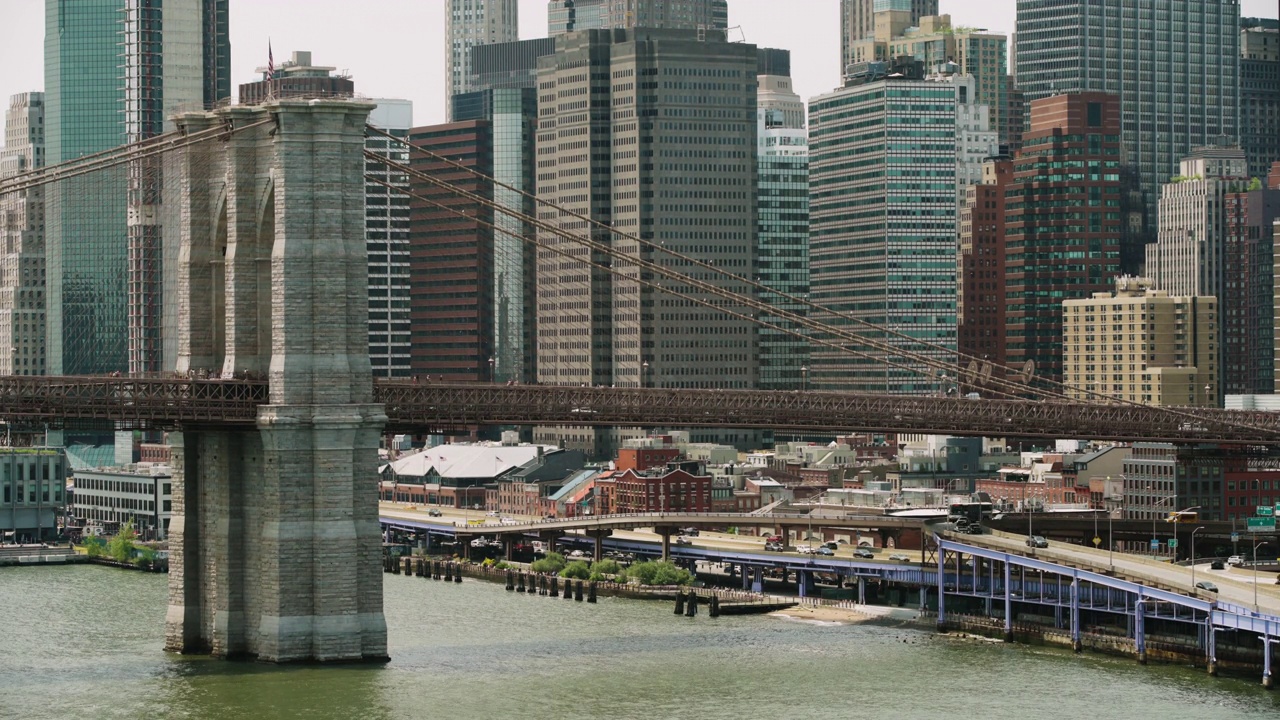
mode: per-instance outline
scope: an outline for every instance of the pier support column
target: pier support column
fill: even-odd
[[[748,574],[749,572],[748,566],[744,565],[739,565],[739,571],[741,575],[741,582],[743,591],[750,589],[750,579]]]
[[[1012,601],[1011,578],[1011,566],[1006,560],[1003,564],[1004,604],[1004,638],[1007,643],[1013,641],[1013,624]]]
[[[798,593],[800,597],[811,597],[815,591],[814,575],[812,570],[801,570],[797,572],[797,579]]]
[[[1078,573],[1073,577],[1070,589],[1071,594],[1070,619],[1071,635],[1074,652],[1080,652],[1082,648],[1080,621],[1079,588],[1079,582]]]
[[[865,577],[858,577],[857,579],[858,605],[866,605],[866,581]]]
[[[668,561],[670,558],[670,544],[672,532],[671,528],[666,527],[656,528],[661,538],[661,561]]]
[[[946,552],[944,548],[939,547],[938,554],[937,578],[938,602],[936,623],[939,631],[945,631],[945,566]]]
[[[1213,623],[1212,612],[1205,621],[1206,657],[1207,671],[1210,676],[1218,675],[1216,659],[1216,629]]]
[[[1144,601],[1140,590],[1139,589],[1138,598],[1135,604],[1134,613],[1134,624],[1135,646],[1138,662],[1142,664],[1146,664],[1147,658],[1146,652],[1145,635]]]
[[[504,559],[509,562],[515,561],[515,549],[519,538],[508,535],[503,537]]]
[[[592,530],[587,534],[593,539],[593,562],[599,562],[604,559],[603,539],[612,535],[612,530]]]
[[[1272,689],[1274,684],[1271,668],[1272,648],[1272,640],[1269,634],[1264,634],[1263,638],[1264,648],[1264,663],[1262,684],[1264,688]]]
[[[751,588],[754,593],[764,593],[763,576],[763,568],[759,567],[752,567],[752,584]]]

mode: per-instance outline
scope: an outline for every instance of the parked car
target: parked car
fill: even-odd
[[[1033,548],[1045,548],[1049,547],[1047,539],[1042,536],[1034,535],[1027,538],[1026,545]]]
[[[1200,581],[1195,584],[1196,589],[1215,593],[1219,592],[1218,587],[1214,583],[1206,581]]]
[[[835,554],[833,549],[825,546],[820,546],[815,550],[816,554],[826,556],[832,556]]]
[[[1210,568],[1214,570],[1224,570],[1224,564],[1222,560],[1215,560],[1211,562]]]
[[[1227,563],[1229,565],[1241,565],[1245,562],[1243,556],[1237,555],[1233,555],[1228,558]]]
[[[430,517],[442,517],[442,511],[436,508],[431,508],[427,510]]]
[[[854,556],[858,558],[865,559],[873,559],[875,556],[873,552],[864,548],[859,547],[854,550]]]
[[[907,555],[898,553],[900,554],[891,554],[888,558],[892,561],[906,562],[910,562],[911,558]]]

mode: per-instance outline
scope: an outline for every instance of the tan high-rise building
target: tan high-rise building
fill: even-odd
[[[908,25],[919,21],[922,16],[938,14],[939,4],[938,0],[841,0],[841,71],[850,64],[850,48],[853,43],[873,36],[875,29],[877,12],[892,11],[906,13]]]
[[[932,72],[944,64],[952,63],[957,67],[951,72],[974,77],[973,95],[966,102],[989,106],[990,126],[998,131],[1001,143],[1009,143],[1005,119],[1008,101],[1007,40],[1005,35],[976,28],[953,26],[950,15],[917,15],[908,4],[901,4],[875,13],[870,36],[852,40],[846,46],[844,68],[870,62],[886,62],[898,57],[909,56],[924,63],[925,72]]]
[[[36,187],[0,196],[0,375],[42,375],[46,373],[44,187]],[[0,150],[0,178],[26,173],[44,166],[45,150],[44,95],[38,91],[12,95],[5,116],[5,145]]]
[[[1072,397],[1085,398],[1094,393],[1155,406],[1218,406],[1220,397],[1218,359],[1219,336],[1217,302],[1214,297],[1170,296],[1166,291],[1154,289],[1150,279],[1120,276],[1116,281],[1116,291],[1096,293],[1090,299],[1064,300],[1064,333],[1063,337],[1064,379]]]
[[[479,89],[472,86],[471,48],[480,45],[514,42],[518,39],[518,0],[445,0],[446,69],[446,104],[449,120],[453,121],[452,104],[453,96]]]

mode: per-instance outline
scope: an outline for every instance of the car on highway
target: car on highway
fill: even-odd
[[[1215,560],[1210,563],[1210,568],[1214,570],[1224,570],[1224,564],[1222,560]]]
[[[815,551],[816,554],[826,556],[832,556],[835,554],[834,550],[828,547],[824,546],[819,546]]]
[[[889,558],[892,561],[906,562],[910,562],[911,558],[907,555],[898,553],[890,555]]]
[[[983,530],[981,525],[975,523],[967,526],[962,532],[972,535],[983,535]]]
[[[1233,555],[1228,558],[1227,563],[1229,565],[1241,565],[1245,562],[1243,556],[1237,555]]]
[[[853,553],[855,557],[863,559],[872,559],[875,557],[874,553],[867,549],[859,547],[855,549]]]
[[[836,541],[830,541],[825,543],[821,546],[829,549],[834,550],[838,549],[839,545]]]
[[[1047,539],[1042,536],[1034,535],[1027,538],[1026,545],[1033,548],[1047,548],[1049,545]]]
[[[783,551],[783,545],[778,542],[766,542],[764,546],[765,551],[775,552],[779,552]]]
[[[431,517],[442,517],[442,511],[436,508],[429,508],[427,514]]]
[[[679,529],[682,534],[691,537],[698,537],[700,533],[698,528],[694,527],[687,527]]]
[[[676,545],[692,545],[692,541],[684,536],[678,536],[676,539]]]
[[[489,517],[500,517],[500,512],[496,510],[491,510],[485,514]]]
[[[1200,581],[1195,584],[1196,589],[1215,593],[1219,592],[1218,587],[1214,583],[1206,581]]]

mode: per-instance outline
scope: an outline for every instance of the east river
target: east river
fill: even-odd
[[[459,585],[403,576],[384,577],[391,663],[375,666],[283,667],[170,655],[162,652],[165,577],[92,566],[0,568],[0,718],[360,718],[539,719],[620,718],[741,719],[1050,718],[1269,718],[1280,716],[1280,694],[1263,691],[1255,678],[1208,678],[1201,669],[1137,664],[1132,660],[942,637],[916,629],[854,624],[816,624],[769,617],[677,618],[668,604],[603,598],[598,605],[507,592],[500,586],[469,580]]]

